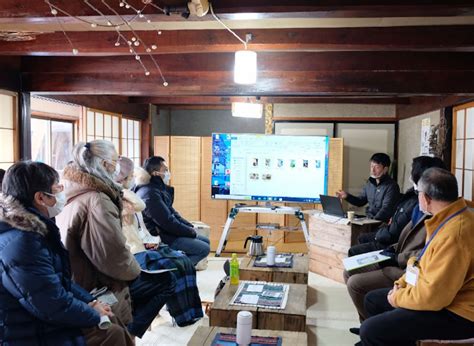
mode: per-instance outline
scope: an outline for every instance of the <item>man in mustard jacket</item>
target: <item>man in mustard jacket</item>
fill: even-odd
[[[474,338],[474,204],[458,197],[457,179],[448,171],[438,168],[432,168],[424,172],[418,184],[420,210],[434,216],[425,222],[427,237],[425,247],[418,256],[410,259],[405,273],[394,285],[392,289],[375,290],[366,295],[365,308],[370,317],[362,324],[360,332],[362,345],[375,345],[379,346],[392,345],[416,345],[417,340],[435,339],[440,340],[457,340]]]

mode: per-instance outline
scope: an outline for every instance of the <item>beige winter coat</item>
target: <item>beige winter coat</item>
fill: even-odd
[[[123,193],[123,209],[122,213],[123,227],[122,227],[124,236],[126,237],[126,242],[132,253],[135,254],[141,252],[146,251],[145,247],[138,233],[138,222],[135,213],[139,213],[145,209],[145,203],[133,192],[124,188]]]
[[[132,320],[131,303],[128,285],[128,281],[134,280],[140,273],[139,265],[126,245],[126,240],[122,232],[121,217],[121,198],[119,189],[112,188],[99,179],[71,165],[64,170],[63,179],[67,201],[66,207],[56,219],[64,243],[70,254],[73,278],[76,282],[89,291],[95,288],[106,286],[114,292],[119,302],[113,306],[114,313],[126,324]]]

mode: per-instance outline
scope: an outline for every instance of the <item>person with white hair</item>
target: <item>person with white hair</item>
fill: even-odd
[[[176,279],[175,293],[166,302],[169,312],[178,326],[183,327],[194,323],[203,317],[202,304],[197,285],[195,268],[191,260],[184,253],[172,249],[161,241],[159,236],[152,236],[148,231],[142,217],[141,213],[145,208],[145,203],[130,189],[133,185],[135,169],[138,173],[142,168],[138,167],[134,169],[134,162],[126,157],[121,156],[118,161],[121,168],[119,174],[115,180],[123,186],[123,206],[122,217],[124,234],[127,240],[127,244],[140,265],[142,269],[150,270],[171,269]]]
[[[96,140],[86,143],[78,143],[73,150],[73,161],[64,169],[63,178],[67,202],[63,212],[57,218],[63,241],[70,254],[73,279],[88,291],[105,287],[112,292],[118,302],[112,306],[113,313],[125,324],[131,335],[140,337],[144,334],[174,288],[174,277],[168,273],[157,275],[146,281],[142,278],[140,267],[127,246],[122,231],[121,215],[122,207],[121,186],[115,183],[113,179],[119,172],[118,155],[113,144],[103,140]],[[128,336],[133,344],[133,337]]]

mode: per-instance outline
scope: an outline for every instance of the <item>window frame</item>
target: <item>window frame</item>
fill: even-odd
[[[139,155],[138,159],[141,164],[142,157],[141,142],[143,137],[142,128],[142,119],[140,119],[118,113],[107,111],[102,110],[93,108],[85,107],[83,114],[83,122],[82,127],[83,133],[82,137],[85,142],[89,141],[89,137],[93,137],[97,140],[96,131],[96,114],[100,113],[104,116],[103,121],[103,127],[105,124],[105,115],[109,115],[118,118],[118,138],[113,136],[113,126],[111,130],[112,135],[111,138],[114,139],[118,139],[118,146],[117,151],[119,155],[124,155],[123,150],[123,144],[122,142],[125,138],[128,142],[129,139],[136,140],[134,137],[130,138],[128,136],[128,128],[127,131],[127,138],[123,137],[123,126],[122,124],[123,120],[129,120],[138,122],[139,137],[138,140],[139,146],[138,151]],[[93,111],[94,115],[94,135],[92,136],[88,133],[88,113]],[[129,158],[131,159],[136,158],[134,156]],[[127,155],[128,153],[128,143],[127,145]],[[104,135],[100,136],[105,138]],[[105,140],[109,140],[108,138]]]
[[[123,147],[122,142],[125,138],[126,139],[127,145],[127,154],[129,154],[128,147],[128,141],[130,140],[134,141],[134,142],[138,140],[138,154],[139,154],[138,158],[137,158],[139,162],[138,166],[141,166],[142,158],[141,146],[142,136],[142,120],[134,118],[127,116],[122,116],[121,125],[122,127],[122,124],[123,120],[127,120],[127,125],[128,125],[128,121],[138,122],[138,139],[133,136],[131,139],[128,135],[128,126],[127,127],[127,136],[126,138],[122,137],[120,139],[121,151],[120,151],[122,155],[123,151]],[[131,157],[132,156],[128,155],[126,156],[132,160],[133,162],[136,157],[134,155]],[[123,131],[122,128],[120,134],[122,135]]]
[[[474,137],[467,138],[467,109],[474,109],[474,102],[470,102],[464,104],[453,107],[452,135],[451,148],[451,171],[456,177],[456,171],[461,169],[462,173],[461,184],[458,180],[458,185],[459,195],[464,198],[465,176],[466,170],[472,172],[474,177],[474,169],[466,169],[466,140],[473,140],[474,142]],[[458,139],[458,136],[457,130],[458,126],[458,117],[457,115],[459,111],[464,111],[464,120],[463,129],[464,133],[462,138]],[[463,140],[462,157],[462,167],[457,167],[456,163],[457,161],[457,141],[459,140]],[[472,183],[471,194],[471,200],[473,200],[474,194],[474,183]]]
[[[104,135],[100,136],[101,138],[97,138],[96,133],[97,133],[96,128],[96,114],[98,113],[102,114],[103,118],[103,122],[102,126],[104,131],[105,119],[105,115],[111,116],[111,125],[113,122],[113,117],[118,117],[118,137],[113,137],[113,126],[112,124],[111,133],[112,134],[110,138],[118,140],[118,146],[117,151],[120,155],[122,151],[121,136],[122,127],[121,123],[122,115],[118,113],[106,111],[98,109],[86,107],[85,108],[83,120],[83,141],[88,142],[90,137],[94,137],[94,139],[105,139]],[[91,136],[88,131],[88,113],[93,111],[94,115],[94,121],[93,126],[94,130],[94,134],[95,135]]]
[[[11,130],[13,133],[13,160],[12,164],[20,160],[20,145],[19,141],[20,137],[19,130],[19,114],[18,97],[18,93],[3,89],[0,89],[0,94],[6,96],[12,97],[13,107],[12,121],[13,127],[11,128],[0,128],[6,130]],[[0,161],[0,164],[8,164],[11,162],[6,162]]]
[[[72,125],[72,147],[74,148],[75,144],[77,143],[76,139],[77,133],[76,129],[77,125],[77,119],[73,117],[65,116],[58,115],[48,116],[49,113],[46,113],[34,111],[31,115],[31,119],[37,119],[42,120],[49,121],[49,139],[50,137],[49,146],[49,159],[48,157],[49,162],[44,162],[57,170],[59,170],[52,166],[52,153],[53,149],[52,136],[52,122],[58,122],[70,124]]]

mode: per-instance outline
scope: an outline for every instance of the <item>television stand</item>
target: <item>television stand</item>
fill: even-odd
[[[227,243],[227,238],[229,234],[232,224],[239,213],[257,213],[293,215],[299,219],[308,249],[310,244],[308,229],[304,217],[304,215],[299,207],[275,206],[268,203],[264,205],[249,205],[238,203],[231,209],[224,227],[215,256],[219,257],[222,251],[224,250]]]

